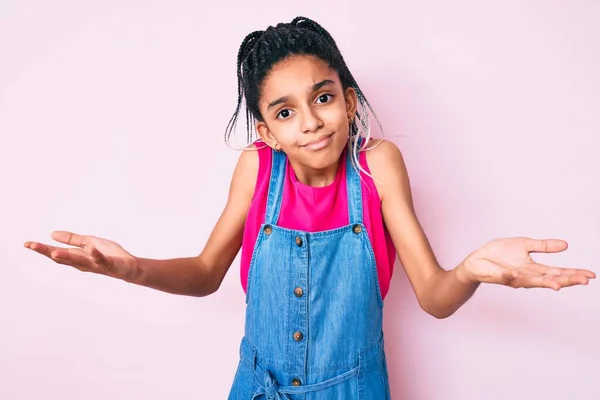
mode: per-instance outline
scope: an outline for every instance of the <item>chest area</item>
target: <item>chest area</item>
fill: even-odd
[[[347,185],[345,179],[337,179],[330,185],[326,187],[311,187],[299,184],[290,179],[286,179],[281,194],[281,212],[279,218],[278,225],[284,228],[309,232],[316,232],[334,229],[346,226],[349,222],[348,198]]]

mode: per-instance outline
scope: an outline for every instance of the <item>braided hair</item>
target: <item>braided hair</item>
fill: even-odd
[[[361,111],[357,111],[351,127],[349,145],[354,148],[354,161],[358,166],[356,154],[361,136],[365,139],[359,146],[365,147],[369,138],[369,125],[367,113],[367,107],[379,123],[370,105],[346,64],[343,57],[332,36],[318,23],[308,18],[302,17],[296,17],[289,23],[280,23],[275,26],[269,26],[265,31],[253,31],[245,37],[240,46],[237,57],[238,96],[236,109],[226,128],[225,135],[225,140],[228,145],[236,128],[243,101],[245,100],[246,106],[245,112],[246,122],[247,144],[252,143],[256,137],[253,133],[255,121],[263,121],[259,108],[259,100],[263,81],[274,65],[293,55],[307,55],[314,56],[328,64],[339,75],[343,89],[351,87],[355,90]]]

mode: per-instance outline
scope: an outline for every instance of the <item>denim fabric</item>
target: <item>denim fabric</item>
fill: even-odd
[[[362,199],[360,178],[347,155],[347,177],[349,224],[341,228],[318,232],[306,232],[287,229],[277,226],[281,203],[281,195],[286,172],[286,155],[280,152],[273,152],[273,162],[265,221],[258,236],[250,266],[246,296],[245,334],[240,343],[240,359],[228,400],[278,399],[283,400],[329,400],[336,399],[384,400],[390,398],[382,327],[383,303],[379,287],[374,253],[362,220]]]

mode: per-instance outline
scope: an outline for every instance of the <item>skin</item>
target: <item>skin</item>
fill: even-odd
[[[555,253],[567,250],[567,242],[557,239],[536,239],[524,237],[503,238],[492,240],[470,254],[456,267],[446,270],[439,265],[415,213],[408,174],[401,151],[397,146],[386,140],[374,140],[367,153],[367,160],[380,197],[384,222],[421,307],[435,318],[446,318],[458,310],[473,294],[481,283],[500,284],[515,288],[548,288],[556,290],[575,285],[585,285],[596,276],[591,270],[553,267],[537,263],[531,257],[532,253]],[[256,123],[257,131],[266,144],[287,154],[299,182],[316,187],[328,185],[334,180],[342,152],[347,142],[350,121],[354,117],[357,103],[356,94],[352,88],[343,89],[338,74],[321,61],[309,56],[294,56],[275,66],[263,83],[259,105],[263,120]],[[171,293],[201,297],[216,292],[241,247],[243,231],[258,172],[258,156],[255,151],[243,151],[240,156],[233,174],[226,205],[207,242],[198,256],[163,260],[142,258],[132,255],[115,242],[94,236],[62,231],[52,232],[52,240],[74,247],[67,248],[26,241],[25,247],[52,259],[57,263],[71,266],[79,270],[111,276],[132,283]],[[325,137],[330,137],[327,146],[318,150],[306,148],[306,143]]]
[[[259,107],[264,120],[256,124],[257,131],[263,141],[276,150],[285,151],[299,181],[315,187],[328,185],[334,180],[342,151],[346,148],[349,132],[349,123],[356,112],[356,94],[352,88],[343,89],[337,74],[324,63],[313,57],[301,57],[295,56],[275,66],[264,82]],[[331,135],[332,144],[323,149],[317,151],[309,149],[306,144]]]

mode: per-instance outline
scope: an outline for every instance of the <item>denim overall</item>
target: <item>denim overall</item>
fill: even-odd
[[[287,229],[277,226],[286,171],[286,157],[284,153],[274,151],[265,221],[258,236],[250,266],[246,296],[245,334],[240,343],[240,359],[228,400],[337,400],[385,400],[390,398],[382,327],[383,303],[379,286],[373,249],[363,223],[362,195],[360,178],[350,161],[349,151],[345,153],[349,224],[340,228],[317,232],[307,232]]]

